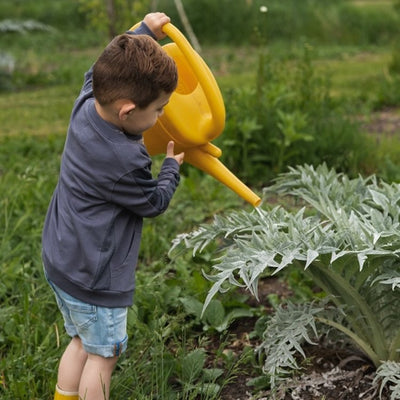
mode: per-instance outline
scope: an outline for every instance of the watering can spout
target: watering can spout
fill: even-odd
[[[184,160],[188,163],[213,177],[225,185],[236,193],[246,201],[255,207],[259,206],[261,202],[261,198],[257,195],[231,172],[219,159],[222,153],[221,149],[209,142],[205,144],[188,148],[178,143],[174,144],[176,152],[185,151],[185,156]],[[165,151],[168,141],[172,139],[162,130],[161,125],[152,128],[144,133],[144,139],[147,149],[151,155],[161,154]]]
[[[225,109],[223,99],[215,79],[205,62],[192,47],[180,31],[170,23],[163,26],[163,31],[173,41],[163,46],[167,54],[174,59],[178,70],[178,86],[171,96],[169,103],[165,106],[163,114],[152,128],[144,132],[143,139],[150,155],[164,154],[170,140],[174,140],[176,153],[185,152],[185,161],[212,176],[231,189],[248,202],[254,206],[258,206],[262,200],[242,182],[218,160],[222,153],[220,149],[209,142],[222,134],[225,123]]]
[[[215,156],[203,148],[197,147],[198,148],[187,149],[185,155],[185,160],[192,165],[210,175],[228,187],[253,206],[256,207],[261,203],[261,198],[257,195],[241,181]]]

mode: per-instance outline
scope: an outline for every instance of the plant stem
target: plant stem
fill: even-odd
[[[398,362],[400,361],[400,332],[398,332],[397,336],[394,338],[389,349],[389,355],[388,360],[390,360]]]
[[[330,268],[325,265],[320,265],[313,263],[309,268],[310,272],[325,288],[322,285],[322,289],[327,289],[327,293],[340,295],[340,303],[347,305],[349,311],[359,319],[362,318],[364,329],[358,325],[356,319],[351,319],[353,328],[357,333],[359,337],[367,335],[369,329],[371,337],[368,339],[381,359],[387,359],[387,350],[385,346],[385,337],[381,327],[375,315],[363,297],[351,285],[351,284]],[[358,309],[353,310],[354,306]]]
[[[357,346],[361,348],[364,353],[366,354],[376,367],[377,367],[382,363],[376,352],[363,340],[353,332],[349,329],[338,323],[325,318],[319,317],[315,317],[318,321],[335,328],[339,330],[351,338],[355,342]]]

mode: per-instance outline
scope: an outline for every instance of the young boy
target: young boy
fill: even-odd
[[[179,182],[179,167],[183,161],[183,152],[175,156],[173,141],[168,144],[166,156],[157,179],[152,178],[151,160],[142,141],[142,133],[154,125],[177,85],[177,70],[174,62],[154,39],[165,37],[161,29],[170,19],[163,13],[147,14],[137,31],[118,36],[107,46],[94,65],[86,74],[84,84],[73,108],[61,164],[59,180],[50,203],[43,230],[43,260],[46,277],[55,293],[57,302],[64,318],[66,331],[72,338],[60,361],[55,399],[108,400],[112,372],[119,356],[125,351],[127,344],[126,324],[128,307],[132,305],[134,288],[134,271],[138,256],[143,217],[155,217],[166,210]]]

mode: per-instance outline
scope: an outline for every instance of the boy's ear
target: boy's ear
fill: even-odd
[[[118,115],[120,120],[125,120],[128,116],[136,107],[136,106],[134,103],[130,102],[124,102],[120,107]]]

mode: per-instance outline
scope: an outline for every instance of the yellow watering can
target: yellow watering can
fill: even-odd
[[[225,109],[223,99],[216,81],[212,73],[204,61],[192,47],[182,33],[173,24],[169,23],[163,26],[163,31],[173,42],[162,46],[167,54],[174,59],[178,70],[178,85],[164,109],[164,113],[153,127],[143,133],[143,138],[149,154],[153,155],[165,153],[167,143],[172,139],[175,143],[175,152],[185,152],[185,161],[212,176],[227,186],[248,202],[254,206],[258,206],[262,200],[242,182],[217,159],[223,152],[210,142],[222,133],[225,123]],[[130,29],[135,29],[137,25]]]

